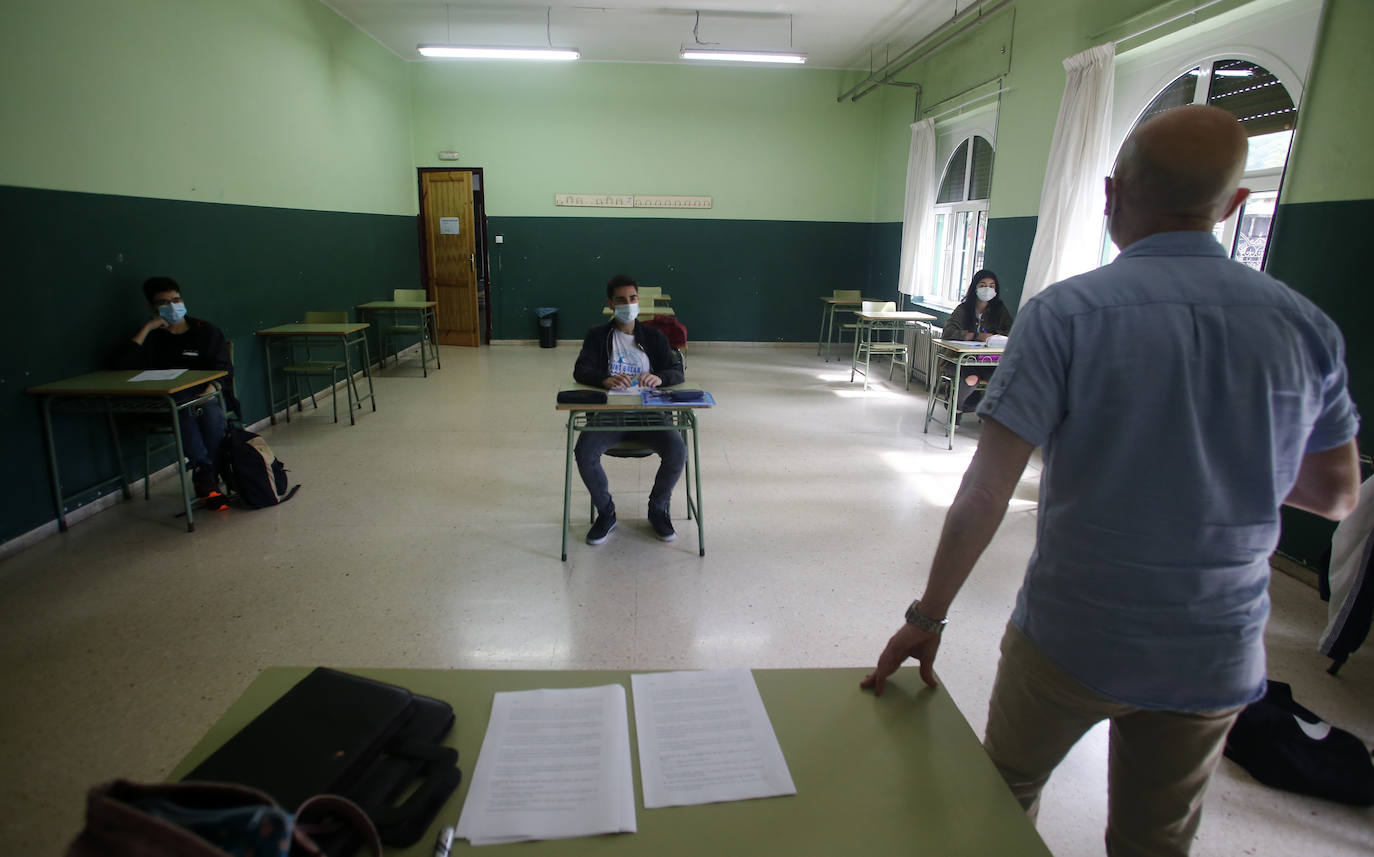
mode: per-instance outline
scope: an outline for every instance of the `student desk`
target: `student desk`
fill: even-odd
[[[752,672],[798,792],[794,796],[646,810],[643,805],[628,671],[584,671],[358,669],[347,670],[450,702],[457,720],[445,743],[458,749],[463,781],[423,838],[410,848],[386,850],[391,857],[431,857],[438,828],[457,824],[488,723],[493,692],[624,684],[630,713],[632,769],[636,784],[637,833],[485,846],[474,851],[465,840],[454,840],[455,852],[602,857],[639,854],[648,857],[797,857],[801,855],[994,855],[998,857],[1049,857],[1050,853],[984,753],[981,744],[943,687],[927,689],[913,666],[894,674],[881,698],[857,687],[866,669],[757,669]],[[263,671],[171,773],[170,780],[180,779],[310,671],[308,667],[272,667]]]
[[[363,400],[371,400],[373,413],[376,409],[365,330],[371,325],[361,322],[343,322],[345,323],[285,324],[257,331],[264,341],[270,418],[274,426],[276,413],[272,371],[272,349],[274,345],[308,345],[316,343],[335,344],[341,348],[345,365],[345,381],[349,407],[350,425],[355,424],[354,408],[361,408]],[[362,359],[361,368],[367,380],[369,392],[365,397],[358,392],[353,373],[350,348],[355,345],[362,346]],[[290,401],[286,405],[288,423]]]
[[[825,359],[827,363],[830,356],[830,347],[833,337],[833,327],[834,315],[837,309],[848,309],[861,307],[864,301],[875,301],[879,299],[867,298],[846,299],[829,296],[821,296],[822,309],[817,353],[818,357],[822,352],[822,343],[824,343]]]
[[[417,327],[422,327],[430,331],[430,336],[420,336],[421,361],[423,374],[427,379],[427,359],[425,350],[427,342],[431,343],[432,355],[436,363],[436,369],[442,369],[437,346],[437,318],[436,313],[437,301],[374,301],[357,305],[360,315],[382,313],[393,317],[411,315],[415,317]],[[379,359],[384,365],[385,356],[382,352],[383,342],[379,342]]]
[[[935,317],[925,313],[910,311],[885,311],[863,312],[856,312],[857,319],[851,370],[851,383],[856,372],[862,371],[864,378],[864,390],[868,387],[870,358],[873,352],[890,354],[892,361],[889,377],[893,368],[900,363],[904,369],[904,389],[909,389],[910,371],[910,359],[905,343],[873,342],[873,334],[877,331],[888,330],[901,333],[919,323],[928,323],[934,321]],[[864,368],[859,371],[858,366],[862,357]],[[898,353],[902,354],[902,360],[898,360]]]
[[[562,525],[561,561],[566,561],[567,555],[575,434],[585,431],[677,431],[690,436],[689,459],[685,468],[688,519],[696,518],[699,541],[699,555],[704,556],[704,525],[701,514],[701,486],[695,410],[711,407],[707,405],[667,407],[661,404],[643,405],[637,395],[609,395],[607,404],[556,404],[556,410],[568,412],[566,437],[565,484]],[[697,495],[694,501],[691,490],[693,471],[696,477]]]
[[[222,391],[217,386],[213,392],[181,402],[175,401],[176,394],[202,387],[229,374],[224,370],[187,370],[172,380],[132,382],[128,380],[145,370],[121,370],[96,372],[30,388],[25,392],[39,397],[59,527],[62,532],[68,530],[65,512],[67,502],[84,493],[120,481],[125,499],[131,498],[130,480],[119,441],[114,414],[141,414],[147,416],[165,416],[170,424],[175,442],[178,472],[185,457],[178,413],[216,398],[224,410]],[[104,413],[107,417],[114,453],[120,465],[120,475],[69,495],[63,493],[59,467],[59,457],[52,430],[51,415],[55,405],[60,412]],[[188,533],[194,531],[193,498],[185,477],[180,479]]]
[[[958,386],[963,368],[975,366],[995,366],[1005,349],[990,347],[969,341],[932,339],[935,359],[929,376],[934,379],[928,398],[926,419],[923,432],[928,431],[928,427],[934,416],[934,409],[937,402],[944,404],[948,410],[944,422],[947,430],[948,448],[952,450],[952,440],[955,428],[955,416]],[[942,363],[950,366],[953,376],[946,385],[941,383],[940,367]],[[946,389],[947,396],[940,396],[941,389]]]

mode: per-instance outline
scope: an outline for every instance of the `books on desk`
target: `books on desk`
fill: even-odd
[[[672,408],[691,407],[710,407],[715,405],[714,397],[708,392],[697,390],[675,389],[645,389],[641,391],[641,404],[648,406],[660,406]]]

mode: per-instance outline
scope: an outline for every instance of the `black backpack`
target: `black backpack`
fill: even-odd
[[[288,487],[287,471],[283,463],[275,457],[265,440],[259,434],[235,427],[228,430],[221,448],[221,474],[229,490],[246,508],[257,509],[279,504],[292,498],[300,486]]]
[[[1374,806],[1374,767],[1368,750],[1358,737],[1344,730],[1330,726],[1294,700],[1289,684],[1270,680],[1265,698],[1247,706],[1240,714],[1227,737],[1224,755],[1245,769],[1260,782],[1268,786],[1358,806]]]

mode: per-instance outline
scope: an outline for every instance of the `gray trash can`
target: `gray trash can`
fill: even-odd
[[[558,307],[536,307],[535,312],[538,328],[540,347],[545,348],[555,348],[557,341],[557,325]]]

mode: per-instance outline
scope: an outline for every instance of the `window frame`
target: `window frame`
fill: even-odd
[[[933,258],[935,269],[931,278],[938,292],[917,297],[920,304],[948,311],[956,307],[963,297],[965,260],[961,259],[958,276],[951,279],[952,269],[946,269],[946,259],[960,249],[954,225],[959,214],[976,214],[980,221],[975,233],[975,261],[977,257],[977,245],[985,246],[991,191],[989,182],[989,198],[974,200],[966,199],[973,185],[973,160],[976,147],[974,143],[975,138],[982,138],[991,152],[994,164],[996,160],[996,138],[981,126],[964,126],[947,136],[948,153],[944,159],[944,167],[941,171],[938,186],[943,187],[945,179],[961,146],[965,146],[964,180],[962,194],[965,199],[946,203],[936,203],[931,210],[936,226],[937,246]],[[946,232],[940,236],[940,218],[944,218]],[[978,269],[976,260],[975,266],[968,271],[970,275]]]

